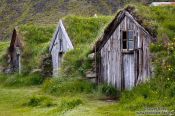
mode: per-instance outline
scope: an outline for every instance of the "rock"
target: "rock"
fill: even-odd
[[[91,60],[95,59],[95,55],[96,54],[92,53],[88,55],[88,58],[93,59]]]
[[[96,83],[96,73],[93,71],[87,71],[86,74],[86,78],[93,83]]]
[[[5,68],[3,72],[6,74],[12,74],[13,72],[14,71],[10,68],[6,68],[6,70]]]
[[[94,14],[94,17],[97,18],[97,14]]]
[[[92,78],[96,77],[96,73],[92,71],[87,71],[86,74],[87,79],[88,78]]]
[[[41,69],[33,69],[31,72],[31,74],[37,73],[41,73]]]

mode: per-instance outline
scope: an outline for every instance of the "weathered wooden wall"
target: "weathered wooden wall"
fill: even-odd
[[[150,58],[149,45],[151,41],[150,39],[150,35],[131,17],[126,15],[124,19],[116,29],[109,39],[102,48],[97,54],[100,60],[96,61],[98,62],[97,73],[99,82],[106,82],[115,86],[118,90],[125,89],[130,89],[138,83],[143,82],[151,75],[150,64]],[[135,50],[130,53],[123,51],[122,46],[122,36],[121,31],[129,31],[127,30],[132,30],[135,38]]]

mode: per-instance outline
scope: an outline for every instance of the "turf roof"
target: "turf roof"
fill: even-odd
[[[33,70],[31,69],[37,69],[41,68],[43,58],[49,54],[49,46],[51,42],[51,40],[56,30],[56,24],[52,25],[38,25],[28,24],[26,25],[22,25],[18,27],[18,30],[22,37],[23,44],[22,63],[23,68],[24,72],[29,72]],[[96,17],[98,18],[90,17],[84,17],[68,16],[64,18],[63,19],[64,24],[69,36],[75,47],[74,53],[75,51],[76,53],[75,54],[67,53],[71,56],[69,57],[74,57],[78,60],[80,57],[84,57],[87,52],[91,47],[93,44],[95,40],[96,42],[97,37],[106,25],[111,19],[111,17]],[[69,60],[70,62],[75,63],[75,61]]]

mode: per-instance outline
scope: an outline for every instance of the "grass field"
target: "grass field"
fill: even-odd
[[[67,116],[80,116],[84,115],[85,116],[98,116],[115,115],[120,114],[120,116],[123,115],[134,115],[134,113],[124,111],[120,111],[116,110],[110,111],[110,109],[104,109],[105,107],[109,107],[114,104],[117,105],[117,101],[110,102],[99,100],[95,96],[91,95],[84,94],[70,95],[57,97],[51,96],[46,94],[41,91],[41,87],[37,86],[33,87],[13,88],[9,88],[1,87],[0,92],[0,116],[56,116],[60,115]],[[45,105],[45,101],[44,100],[40,103],[33,106],[27,105],[26,105],[34,96],[40,98],[44,97],[43,98],[48,102],[48,98],[49,100],[50,105]],[[70,107],[70,103],[75,103],[71,101],[75,101],[79,98],[82,102],[80,104],[72,105],[72,107]],[[69,104],[67,105],[62,105],[64,104]]]

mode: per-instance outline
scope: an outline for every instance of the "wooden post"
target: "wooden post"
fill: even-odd
[[[20,58],[21,52],[19,47],[16,47],[16,52],[18,60],[18,71],[20,75],[21,73],[21,56]]]
[[[18,58],[19,56],[19,74],[21,74],[21,55],[19,54]]]

